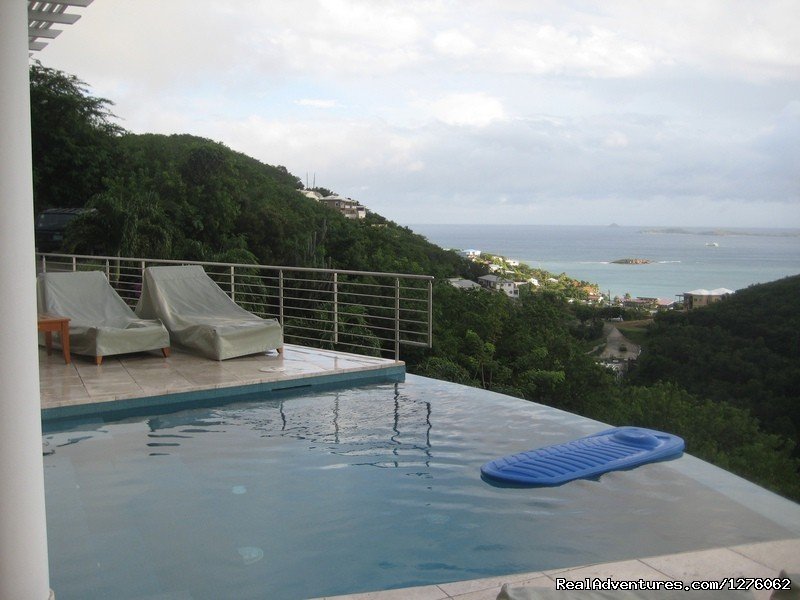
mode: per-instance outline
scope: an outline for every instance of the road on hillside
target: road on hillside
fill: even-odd
[[[604,333],[606,337],[606,343],[605,347],[600,355],[600,359],[617,359],[624,360],[637,358],[640,352],[640,346],[632,342],[623,335],[616,326],[609,323],[604,323]]]

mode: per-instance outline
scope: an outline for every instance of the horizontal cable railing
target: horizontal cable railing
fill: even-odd
[[[200,265],[213,280],[239,305],[260,317],[277,319],[282,325],[286,342],[372,355],[389,356],[399,361],[401,346],[432,347],[432,291],[433,277],[421,275],[228,263],[37,253],[37,272],[50,272],[99,270],[104,272],[111,285],[129,306],[135,308],[141,293],[144,269],[151,266],[178,265]]]

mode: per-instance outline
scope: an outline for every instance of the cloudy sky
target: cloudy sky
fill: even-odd
[[[132,132],[190,133],[214,139],[267,163],[285,165],[293,174],[353,198],[399,223],[505,223],[671,225],[800,227],[800,4],[795,0],[622,1],[538,0],[96,0],[88,9],[72,9],[84,16],[36,57],[45,65],[66,71],[89,83],[94,94],[113,100],[122,125]]]

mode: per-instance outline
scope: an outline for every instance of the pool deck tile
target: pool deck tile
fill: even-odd
[[[642,559],[642,562],[664,574],[669,578],[686,582],[706,579],[706,575],[710,573],[724,573],[728,576],[757,577],[770,577],[775,574],[774,570],[727,548],[709,550]]]
[[[487,590],[496,590],[504,583],[513,583],[522,585],[524,582],[531,581],[537,578],[546,578],[543,573],[524,573],[502,577],[495,577],[439,584],[437,586],[451,597],[462,597],[477,592],[484,592]]]
[[[286,344],[282,355],[276,352],[247,356],[221,361],[210,360],[175,349],[167,359],[158,351],[106,357],[100,366],[96,365],[92,357],[73,355],[71,364],[65,364],[59,351],[48,356],[43,347],[39,351],[41,408],[45,409],[87,406],[94,404],[163,396],[175,393],[202,392],[252,385],[299,381],[311,378],[352,375],[356,377],[375,374],[404,367],[404,362]]]
[[[664,581],[671,578],[641,560],[628,560],[614,563],[614,578],[622,580],[636,580],[640,579]],[[548,572],[549,577],[554,581],[557,577],[573,581],[586,579],[603,578],[608,576],[608,566],[602,563],[555,572]]]
[[[417,587],[405,588],[380,592],[369,592],[336,597],[337,599],[356,600],[446,600],[451,597],[437,586],[421,586]]]
[[[553,570],[542,573],[535,572],[483,579],[369,593],[329,597],[323,600],[395,600],[399,599],[452,600],[495,600],[505,582],[512,587],[528,587],[554,589],[557,576],[577,581],[588,577],[623,581],[643,579],[647,581],[666,580],[680,580],[685,582],[705,580],[718,580],[725,577],[777,577],[781,569],[796,573],[800,570],[800,538],[675,554]],[[753,600],[767,600],[772,592],[767,590],[751,590]],[[697,597],[691,592],[685,592],[687,598]]]
[[[784,569],[788,572],[793,573],[800,573],[800,539],[790,539],[771,543],[767,545],[763,544],[754,544],[735,546],[730,549],[770,568],[774,571]]]

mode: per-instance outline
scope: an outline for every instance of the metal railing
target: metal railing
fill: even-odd
[[[432,347],[432,276],[390,273],[194,261],[182,261],[81,255],[36,253],[37,272],[101,270],[119,295],[134,309],[141,292],[144,269],[149,266],[170,265],[201,265],[207,273],[237,304],[263,318],[276,318],[282,324],[285,342],[379,356],[390,356],[399,361],[401,346]]]

